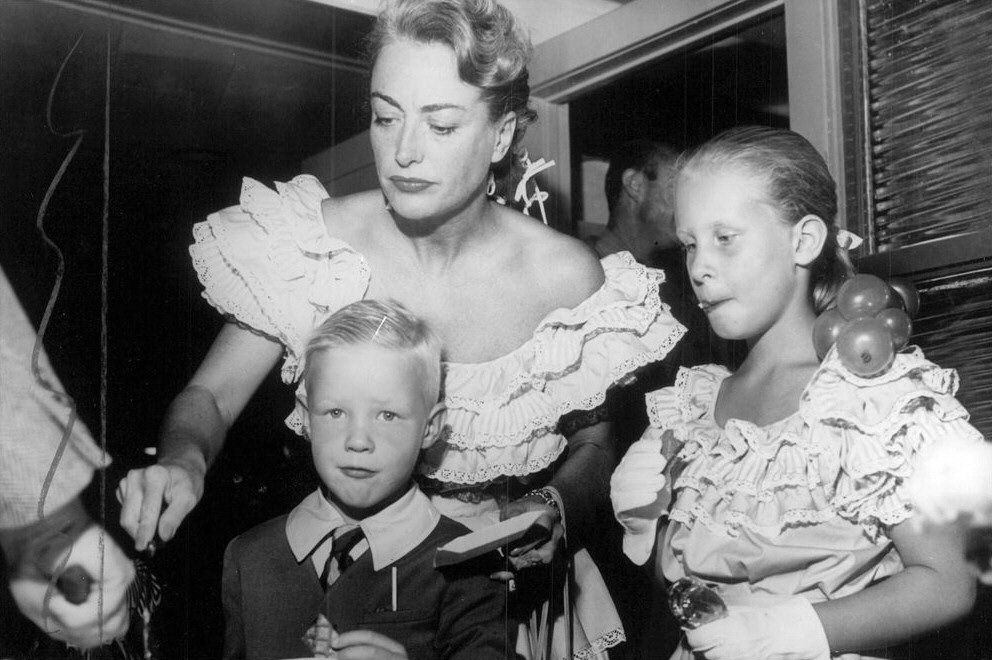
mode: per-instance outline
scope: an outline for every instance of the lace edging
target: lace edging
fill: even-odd
[[[469,484],[479,484],[491,482],[501,477],[508,476],[518,477],[539,472],[551,465],[565,451],[565,446],[561,446],[557,451],[523,463],[500,463],[492,464],[483,469],[479,469],[468,472],[447,467],[435,466],[427,466],[423,461],[418,469],[418,473],[427,478],[446,483]]]
[[[709,364],[688,368],[680,367],[671,386],[649,393],[645,396],[649,421],[652,426],[659,429],[686,423],[699,418],[709,409],[720,384],[730,373],[726,368],[719,365]],[[705,392],[693,392],[691,388],[692,383],[706,384]],[[706,394],[701,400],[700,394]],[[677,413],[678,419],[672,419]]]
[[[595,640],[591,641],[585,648],[578,650],[573,650],[573,660],[587,660],[601,654],[608,649],[619,644],[627,640],[624,630],[617,628],[606,633]],[[567,656],[560,656],[558,660],[568,660]]]
[[[466,449],[473,449],[481,446],[494,447],[504,447],[522,443],[533,437],[540,429],[554,429],[562,415],[575,410],[592,410],[602,405],[606,398],[606,391],[629,374],[646,365],[662,359],[681,337],[683,333],[672,333],[663,344],[654,350],[631,357],[615,366],[611,371],[606,389],[591,394],[585,398],[571,399],[546,405],[547,412],[522,421],[515,431],[507,433],[490,433],[475,431],[471,433],[464,433],[452,429],[446,440],[451,445]],[[471,400],[475,405],[470,406],[458,405],[466,400],[466,397],[446,397],[449,416],[461,415],[465,416],[474,414],[488,403],[478,399]],[[481,443],[477,440],[481,435],[489,440]]]
[[[641,366],[664,358],[687,331],[671,314],[669,306],[660,300],[657,291],[662,272],[650,272],[625,253],[604,258],[604,270],[607,276],[601,289],[574,308],[555,310],[542,319],[527,342],[511,353],[481,365],[450,364],[452,378],[457,382],[470,383],[491,372],[518,372],[499,386],[499,392],[486,393],[486,397],[450,395],[446,404],[479,413],[487,406],[502,405],[533,390],[543,390],[546,383],[563,379],[578,370],[580,361],[602,335],[633,336],[637,342],[657,327],[668,331],[663,339],[652,337],[649,341],[661,343],[652,349],[646,343],[626,349],[639,354],[609,366],[610,386]],[[557,333],[563,330],[575,333],[575,338],[563,343]],[[611,260],[621,262],[621,266],[610,265]],[[482,378],[488,382],[498,379]]]
[[[669,514],[669,520],[691,527],[696,520],[710,531],[716,533],[723,533],[731,537],[739,536],[741,528],[773,537],[779,536],[787,529],[800,526],[821,524],[840,516],[834,509],[819,510],[795,508],[785,511],[777,525],[760,525],[742,511],[729,511],[724,522],[717,521],[700,503],[694,503],[690,508],[673,508]]]

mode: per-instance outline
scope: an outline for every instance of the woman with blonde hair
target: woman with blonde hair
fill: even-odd
[[[205,473],[223,445],[225,434],[271,367],[283,356],[282,380],[295,385],[303,369],[303,348],[312,329],[343,304],[362,298],[395,299],[427,322],[443,341],[445,419],[441,438],[422,457],[418,478],[441,512],[476,528],[529,511],[540,511],[552,533],[546,541],[518,549],[509,561],[522,591],[552,574],[547,568],[567,544],[586,607],[576,608],[570,640],[563,625],[550,637],[558,647],[589,657],[623,640],[622,628],[593,563],[578,549],[595,528],[615,459],[610,427],[602,410],[607,391],[642,365],[662,359],[684,332],[657,297],[660,273],[640,266],[626,253],[600,260],[582,243],[489,198],[510,187],[525,127],[536,117],[528,105],[529,44],[506,9],[492,0],[397,0],[381,13],[370,37],[370,136],[381,189],[332,199],[315,178],[305,175],[271,189],[246,178],[239,205],[214,214],[194,228],[193,262],[210,303],[230,318],[189,384],[172,404],[163,426],[156,466],[133,471],[121,482],[122,523],[142,550],[157,532],[165,541],[202,496]],[[302,403],[287,421],[300,429]]]

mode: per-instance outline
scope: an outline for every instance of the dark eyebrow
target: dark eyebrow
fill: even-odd
[[[387,103],[393,106],[398,109],[400,109],[399,103],[387,95],[383,94],[379,92],[374,91],[369,95],[373,98],[378,98]]]
[[[420,107],[420,112],[429,113],[447,109],[465,110],[464,106],[456,104],[444,103],[437,103]],[[387,95],[382,93],[373,91],[370,96],[373,98],[378,98],[399,110],[402,110],[399,103]]]
[[[421,107],[421,111],[427,113],[448,109],[465,110],[464,106],[456,104],[450,104],[441,103],[437,104],[432,104]]]

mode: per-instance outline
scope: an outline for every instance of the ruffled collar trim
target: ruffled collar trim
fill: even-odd
[[[968,415],[953,397],[958,385],[955,373],[927,362],[918,348],[912,347],[899,355],[888,372],[872,380],[858,377],[843,367],[834,349],[826,357],[801,394],[797,411],[784,419],[762,426],[741,419],[729,419],[720,429],[713,414],[722,381],[731,373],[715,364],[681,371],[674,386],[648,395],[649,416],[654,427],[671,429],[677,440],[684,443],[672,465],[676,501],[670,519],[690,526],[698,522],[714,531],[734,537],[744,528],[774,537],[789,527],[822,523],[839,516],[861,525],[870,538],[877,539],[883,527],[907,519],[912,509],[902,496],[902,483],[911,473],[915,456],[925,443],[946,433],[939,425],[966,421]]]
[[[562,414],[577,410],[590,410],[603,403],[610,387],[627,379],[636,369],[664,358],[685,332],[657,295],[665,273],[638,264],[629,253],[621,253],[603,258],[604,282],[599,289],[573,308],[552,310],[522,345],[504,355],[482,363],[444,363],[446,407],[441,438],[428,451],[420,467],[429,478],[448,483],[483,484],[504,476],[525,476],[545,469],[566,451],[567,441],[556,429]],[[372,273],[365,258],[346,243],[329,235],[321,208],[328,193],[313,176],[303,175],[272,189],[246,178],[239,208],[219,212],[194,228],[193,261],[211,303],[249,328],[273,338],[287,346],[281,377],[288,384],[299,383],[305,346],[311,331],[338,308],[366,296]],[[297,432],[305,431],[305,390],[297,390],[297,405],[286,423]]]

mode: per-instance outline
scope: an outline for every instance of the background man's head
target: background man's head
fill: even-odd
[[[605,192],[610,215],[607,227],[612,231],[638,235],[640,241],[648,241],[653,249],[662,249],[677,246],[671,200],[671,181],[678,152],[671,147],[649,140],[632,140],[619,146],[611,157],[605,180]]]

